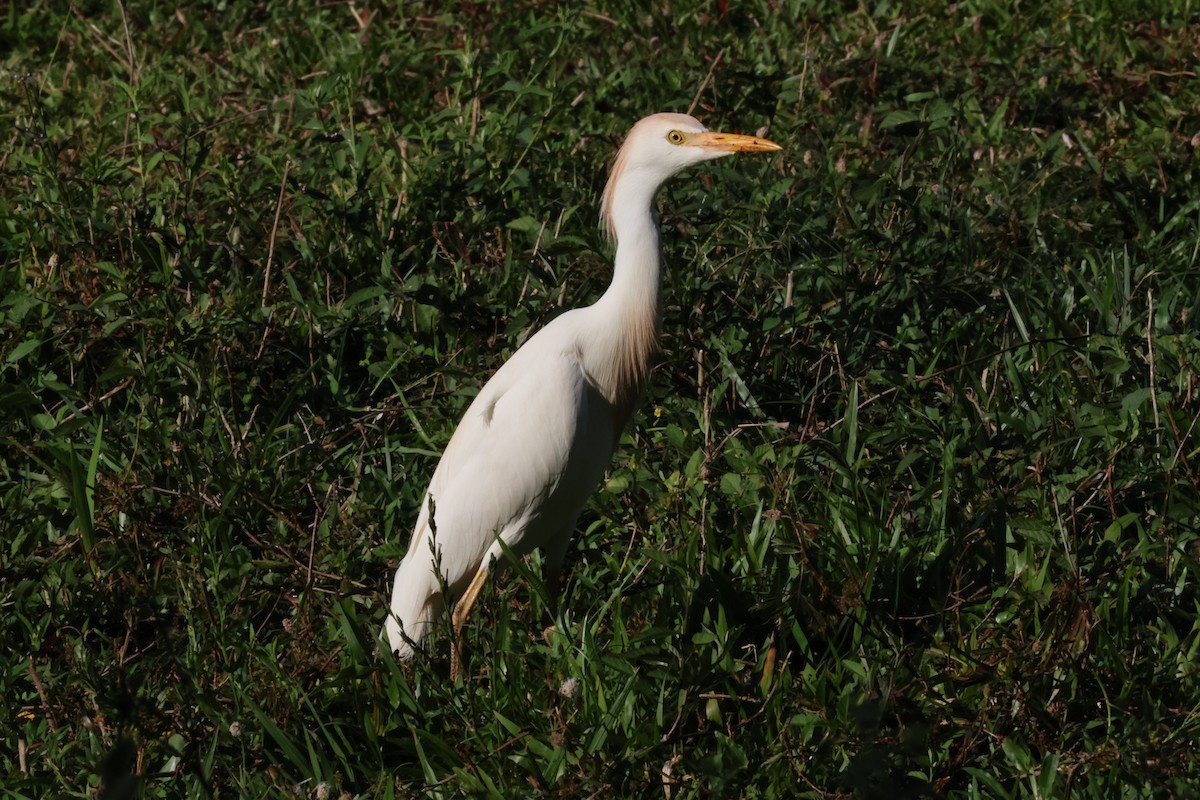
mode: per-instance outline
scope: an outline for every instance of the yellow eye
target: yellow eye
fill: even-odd
[[[686,137],[683,133],[677,130],[670,131],[667,136],[668,141],[677,145],[684,143]]]

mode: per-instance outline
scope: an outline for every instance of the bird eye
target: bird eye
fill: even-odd
[[[677,145],[684,143],[685,137],[683,133],[677,130],[674,130],[669,132],[667,136],[668,141]]]

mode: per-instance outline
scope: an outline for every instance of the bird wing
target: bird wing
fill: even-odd
[[[493,375],[469,408],[446,449],[430,483],[422,513],[427,519],[429,497],[435,506],[433,531],[416,529],[410,549],[429,554],[428,534],[433,534],[440,552],[441,569],[454,593],[461,592],[485,559],[498,555],[497,537],[518,554],[527,553],[557,536],[570,536],[576,517],[610,462],[613,446],[614,409],[592,384],[580,363],[573,333],[581,315],[569,311],[538,333]],[[430,556],[418,558],[429,565]]]

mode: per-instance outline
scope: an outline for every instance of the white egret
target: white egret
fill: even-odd
[[[391,649],[403,659],[413,656],[413,647],[447,608],[442,582],[457,599],[453,615],[452,677],[457,678],[461,632],[495,560],[502,555],[501,541],[518,557],[542,547],[547,581],[555,585],[581,509],[604,475],[620,435],[640,397],[657,349],[660,329],[662,269],[654,197],[662,182],[688,167],[737,152],[777,151],[781,146],[759,137],[711,132],[689,115],[665,113],[645,117],[632,128],[618,153],[601,203],[601,218],[617,247],[611,285],[593,305],[564,312],[529,339],[489,380],[471,404],[440,459],[423,500],[407,553],[396,572],[385,630]]]

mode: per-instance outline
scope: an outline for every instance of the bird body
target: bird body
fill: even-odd
[[[404,659],[445,609],[437,568],[452,596],[460,599],[455,611],[456,632],[465,620],[492,563],[504,553],[500,541],[518,556],[543,548],[548,579],[556,579],[581,509],[608,467],[616,444],[641,395],[658,346],[662,285],[658,227],[653,207],[654,193],[667,178],[688,166],[735,152],[779,150],[778,145],[755,137],[710,133],[691,116],[658,113],[635,124],[618,154],[602,202],[602,217],[617,245],[612,283],[595,304],[563,313],[534,335],[492,376],[469,407],[442,456],[424,498],[408,550],[395,576],[386,633],[391,649]]]
[[[445,611],[429,539],[434,538],[442,573],[453,597],[461,597],[480,566],[502,555],[498,539],[519,556],[547,546],[547,569],[554,573],[561,564],[577,518],[588,496],[603,476],[623,423],[619,409],[602,392],[578,354],[587,325],[588,308],[563,313],[529,340],[490,379],[468,409],[443,454],[425,496],[410,545],[395,578],[388,628],[393,649],[404,658],[412,652],[393,624],[398,620],[409,638],[418,642],[427,627]],[[431,498],[435,524],[430,526]]]

